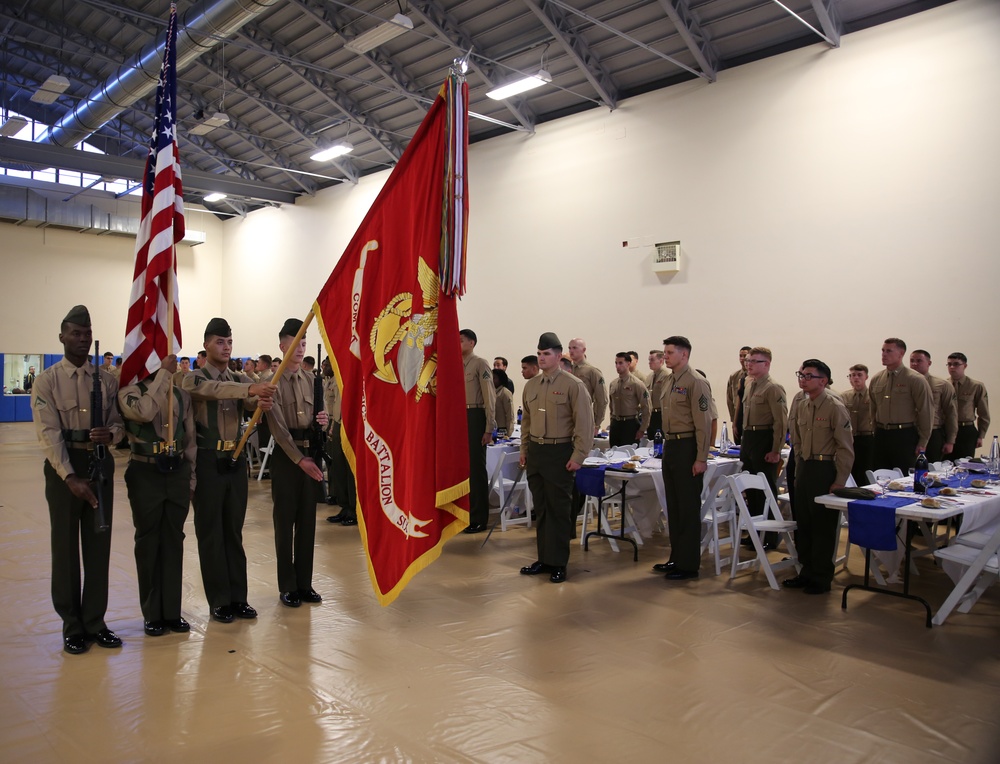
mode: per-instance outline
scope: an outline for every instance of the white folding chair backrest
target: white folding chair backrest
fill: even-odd
[[[870,482],[868,484],[875,484],[879,478],[885,478],[894,479],[902,477],[902,471],[897,468],[891,469],[866,470],[866,476]]]

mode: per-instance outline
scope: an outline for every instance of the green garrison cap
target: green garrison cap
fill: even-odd
[[[563,347],[561,342],[556,334],[552,332],[546,332],[541,335],[538,342],[538,350],[562,350]]]
[[[228,337],[232,337],[231,327],[225,319],[217,317],[210,320],[206,327],[204,335],[206,340],[209,336]]]
[[[91,327],[91,320],[89,312],[86,306],[82,305],[77,305],[70,310],[63,320],[64,323],[72,323],[80,326]]]
[[[286,336],[295,337],[302,326],[303,322],[302,320],[295,318],[288,318],[284,323],[279,333],[279,338],[282,336]]]

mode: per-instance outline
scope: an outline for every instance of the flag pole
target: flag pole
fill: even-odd
[[[231,459],[235,463],[238,459],[251,433],[263,414],[262,410],[258,407],[254,412],[243,434],[232,455]],[[291,347],[298,347],[314,317],[314,310],[310,309],[292,343]],[[277,370],[269,382],[270,384],[277,385],[290,361],[291,355],[286,352]]]
[[[171,258],[170,266],[167,272],[167,338],[166,353],[169,357],[174,351],[173,345],[174,337],[174,281],[176,258],[176,251],[175,246],[171,245]],[[171,373],[168,388],[167,425],[167,434],[166,441],[169,454],[175,450],[173,421],[174,413],[173,374]]]

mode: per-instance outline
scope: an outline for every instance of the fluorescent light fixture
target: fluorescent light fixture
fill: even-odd
[[[65,92],[70,87],[70,82],[67,78],[57,75],[51,75],[47,79],[29,99],[33,102],[43,104],[50,104],[54,103],[58,96]]]
[[[228,197],[226,194],[217,192],[206,195],[203,200],[210,203],[220,201]]]
[[[503,100],[551,82],[552,78],[546,70],[540,69],[536,74],[518,79],[490,91],[486,95],[492,99],[497,100]]]
[[[28,125],[28,120],[22,116],[14,115],[5,120],[0,127],[0,136],[9,137],[13,137],[19,133],[24,127]]]
[[[224,113],[220,112],[216,112],[201,121],[201,122],[188,130],[188,133],[194,135],[204,135],[218,127],[227,124],[229,120],[228,116]]]
[[[359,55],[366,53],[403,34],[407,31],[413,29],[413,23],[411,19],[403,14],[397,13],[391,20],[383,22],[377,26],[355,37],[344,45],[346,49]]]
[[[326,149],[313,154],[310,159],[314,161],[321,162],[327,161],[352,152],[354,148],[352,144],[346,143],[339,143]]]

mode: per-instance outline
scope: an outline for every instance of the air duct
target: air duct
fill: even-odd
[[[66,147],[73,147],[85,140],[129,106],[155,91],[161,66],[165,35],[159,36],[136,54],[114,74],[36,140]],[[202,0],[184,13],[179,21],[177,45],[177,66],[180,71],[264,11],[276,4],[279,0]]]

